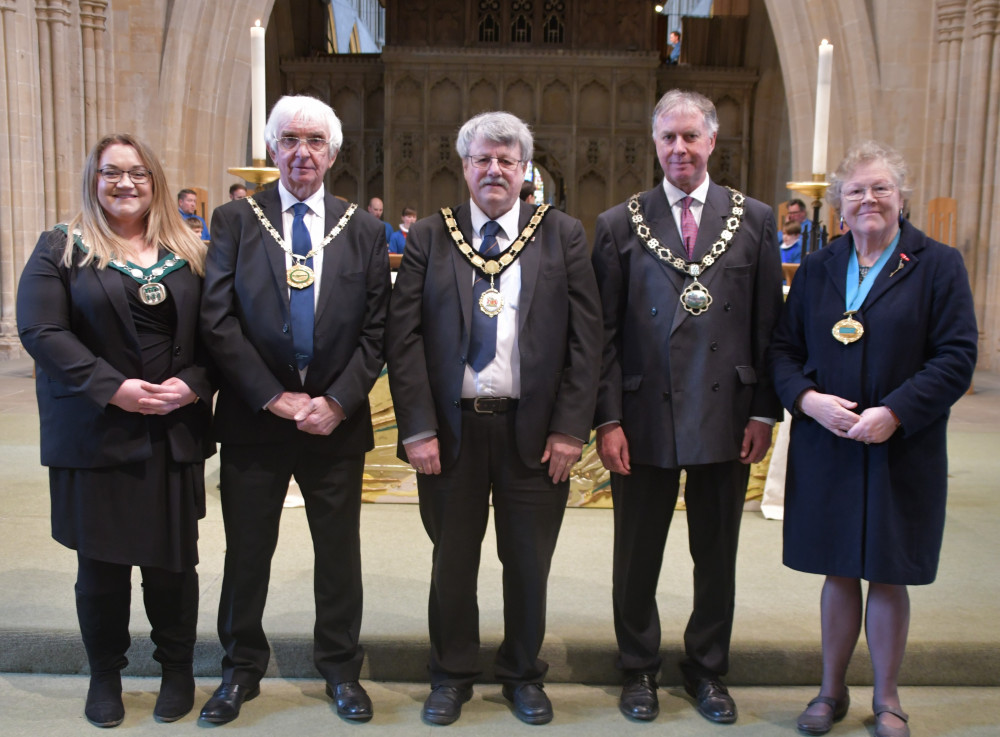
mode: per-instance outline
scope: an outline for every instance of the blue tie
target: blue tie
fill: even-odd
[[[470,367],[479,373],[495,358],[498,316],[490,317],[479,308],[479,299],[490,286],[490,278],[477,271],[473,290],[473,314],[470,339]],[[496,235],[501,230],[498,222],[490,220],[483,226],[483,238],[479,248],[479,253],[488,260],[500,253]],[[500,276],[498,273],[494,278],[494,286],[498,288]]]
[[[295,357],[299,370],[305,369],[309,364],[313,356],[314,304],[314,285],[302,289],[290,288],[290,311]],[[303,202],[293,204],[294,216],[292,231],[292,249],[296,255],[306,255],[312,248],[311,238],[303,218],[309,207]],[[308,258],[304,264],[312,268],[312,258]]]

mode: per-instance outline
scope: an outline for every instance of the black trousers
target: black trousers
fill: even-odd
[[[364,454],[320,458],[305,451],[296,442],[254,445],[223,445],[220,454],[220,488],[227,547],[217,629],[225,654],[222,661],[223,681],[252,687],[264,676],[271,651],[262,625],[272,557],[277,545],[280,517],[289,481],[294,476],[302,492],[314,550],[314,590],[316,613],[314,632],[314,663],[321,674],[330,684],[358,679],[363,658],[359,637],[362,614],[362,591],[359,525]]]
[[[694,564],[694,604],[684,635],[685,655],[680,667],[687,678],[724,675],[729,670],[729,653],[735,601],[735,572],[739,530],[750,466],[733,462],[688,467],[685,491],[690,553]],[[619,651],[618,667],[628,675],[660,672],[661,662],[659,653],[661,632],[656,593],[666,540],[678,495],[679,469],[667,469],[633,464],[630,476],[611,474],[615,524],[613,599],[614,619]]]
[[[514,428],[516,410],[505,414],[479,415],[470,411],[463,412],[461,448],[458,461],[439,476],[417,475],[421,518],[433,545],[432,577],[429,597],[430,675],[432,685],[469,686],[479,674],[478,659],[480,644],[477,584],[481,547],[488,521],[490,496],[492,492],[498,554],[503,566],[504,638],[495,659],[495,676],[500,682],[513,684],[542,682],[548,667],[538,656],[544,639],[547,585],[551,561],[567,501],[569,483],[553,484],[546,471],[525,466],[517,452]]]

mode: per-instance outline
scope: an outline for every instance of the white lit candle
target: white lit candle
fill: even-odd
[[[826,175],[828,143],[833,46],[824,38],[819,47],[819,54],[815,119],[812,167],[813,174]]]
[[[250,30],[251,36],[252,118],[252,138],[251,145],[253,160],[264,160],[266,156],[264,136],[266,107],[265,86],[265,30],[258,19]]]

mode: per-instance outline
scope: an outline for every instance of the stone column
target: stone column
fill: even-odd
[[[44,199],[45,222],[53,225],[68,208],[72,192],[71,173],[78,170],[79,165],[73,158],[76,148],[73,144],[72,126],[80,112],[78,106],[73,104],[71,82],[79,78],[71,72],[70,59],[71,36],[69,27],[71,21],[70,0],[37,0],[35,9],[38,29],[42,137],[43,169],[45,178]]]
[[[83,57],[83,103],[85,115],[84,146],[88,150],[100,137],[109,132],[107,114],[112,105],[107,96],[109,90],[106,83],[106,61],[105,52],[107,0],[80,0],[80,15]]]
[[[936,125],[930,126],[931,134],[937,139],[932,142],[933,157],[927,182],[934,190],[924,193],[927,199],[937,196],[951,196],[953,183],[959,86],[960,58],[967,0],[939,0],[937,7],[937,61],[935,66],[934,85],[937,93],[928,97],[928,103],[933,105],[932,100],[944,100],[944,105],[934,112],[937,120]]]

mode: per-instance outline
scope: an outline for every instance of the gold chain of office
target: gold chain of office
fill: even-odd
[[[680,296],[680,301],[685,310],[694,315],[698,315],[706,311],[712,302],[712,298],[706,287],[699,282],[698,278],[723,255],[731,243],[742,222],[744,210],[745,195],[731,187],[727,187],[730,194],[731,212],[722,231],[710,250],[699,263],[689,262],[677,256],[654,236],[645,221],[639,199],[638,192],[628,199],[627,208],[631,215],[630,221],[633,231],[653,256],[669,265],[683,274],[691,276],[695,281],[684,289]]]
[[[550,206],[546,204],[541,204],[514,242],[496,259],[485,259],[466,242],[453,215],[451,208],[445,207],[440,210],[444,222],[454,243],[458,249],[474,267],[490,277],[497,275],[516,260],[521,251],[532,237],[544,218]]]

